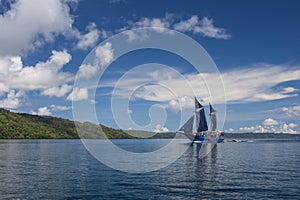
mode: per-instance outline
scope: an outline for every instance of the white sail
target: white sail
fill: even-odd
[[[193,133],[193,129],[194,115],[192,115],[186,123],[180,128],[178,132],[187,133]]]
[[[212,132],[215,131],[216,131],[217,127],[216,112],[212,106],[211,105],[210,103],[210,128]]]

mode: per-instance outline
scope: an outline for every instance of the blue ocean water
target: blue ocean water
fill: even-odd
[[[199,158],[198,150],[200,146],[192,145],[187,150],[178,160],[167,167],[157,171],[139,174],[126,173],[114,170],[102,164],[91,156],[79,140],[0,140],[0,199],[7,199],[206,199],[300,199],[300,141],[284,140],[256,140],[252,142],[245,142],[239,143],[227,142],[217,145],[205,158]],[[113,140],[116,144],[125,149],[134,147],[134,151],[139,152],[146,148],[148,152],[150,146],[158,147],[169,142],[166,140],[152,139],[140,140]]]

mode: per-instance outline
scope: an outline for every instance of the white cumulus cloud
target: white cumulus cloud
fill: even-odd
[[[22,66],[21,60],[16,59],[18,64],[18,68],[14,67],[12,71],[10,65],[1,66],[4,62],[8,60],[12,61],[13,60],[9,57],[0,58],[0,84],[1,83],[5,84],[8,88],[15,89],[31,90],[46,89],[53,86],[60,85],[73,80],[73,75],[69,73],[61,71],[61,68],[71,60],[71,55],[64,51],[58,52],[60,51],[52,51],[52,55],[47,62],[39,62],[34,66]]]
[[[77,101],[88,100],[88,89],[86,88],[73,88],[72,92],[68,95],[67,100],[72,101]]]
[[[297,134],[297,131],[293,129],[298,126],[297,124],[293,123],[288,123],[276,120],[269,118],[265,120],[260,125],[256,125],[248,127],[242,127],[238,129],[243,132],[263,133],[284,133],[293,134]]]
[[[56,105],[52,104],[51,106],[50,104],[50,107],[45,106],[43,107],[39,107],[37,111],[31,111],[30,113],[34,115],[46,116],[50,116],[52,115],[52,111],[56,112],[59,111],[63,111],[70,110],[71,108],[70,106],[66,106]]]
[[[162,18],[151,18],[143,17],[137,21],[135,22],[129,21],[130,27],[135,28],[153,27],[156,28],[170,28],[170,15],[166,15],[166,17]]]
[[[25,55],[29,52],[43,46],[47,43],[54,42],[57,36],[62,35],[67,39],[72,39],[76,40],[76,47],[79,49],[85,50],[96,44],[100,37],[105,38],[109,35],[105,30],[101,30],[97,29],[96,25],[93,21],[87,25],[85,33],[81,33],[77,28],[73,26],[74,21],[74,17],[71,13],[72,8],[77,8],[78,0],[29,0],[19,0],[15,1],[9,1],[10,5],[10,9],[8,9],[2,14],[0,14],[0,25],[1,29],[0,34],[0,56],[6,56]]]
[[[8,56],[0,57],[0,97],[7,94],[11,91],[17,90],[22,91],[33,91],[37,90],[41,92],[40,94],[46,96],[50,96],[63,97],[71,90],[71,86],[67,84],[73,81],[74,75],[70,73],[62,71],[63,66],[67,64],[71,60],[71,56],[68,52],[64,50],[65,51],[52,51],[52,54],[48,60],[44,62],[39,62],[33,66],[23,66],[22,62],[21,57],[12,57]]]
[[[79,40],[76,46],[77,46],[77,48],[85,50],[90,47],[92,47],[96,44],[99,39],[101,32],[95,27],[97,27],[95,23],[90,23],[87,27],[86,29],[87,33],[83,34],[83,35],[78,32],[77,36]]]
[[[23,98],[25,95],[25,93],[21,90],[16,92],[15,90],[10,90],[7,95],[4,99],[0,100],[0,107],[10,109],[15,109],[19,107],[22,103]]]
[[[291,117],[300,116],[300,106],[298,105],[296,106],[285,107],[281,108],[281,112],[282,110],[287,116]]]
[[[194,97],[190,96],[183,96],[176,99],[172,99],[164,105],[164,107],[169,109],[175,112],[177,112],[183,109],[187,108],[191,108],[194,104]]]
[[[191,16],[190,19],[184,20],[179,22],[174,25],[174,29],[180,31],[193,31],[196,25],[197,26],[199,23],[199,17],[194,15],[195,16]]]
[[[63,84],[65,85],[54,87],[48,88],[42,91],[41,94],[42,96],[57,97],[64,97],[67,93],[71,91],[72,88],[73,87],[67,84]]]
[[[204,36],[205,37],[220,39],[230,39],[231,37],[231,35],[227,33],[226,34],[226,29],[222,28],[219,28],[214,25],[214,23],[213,19],[208,19],[210,18],[205,17],[201,20],[199,20],[198,16],[195,15],[190,18],[190,19],[182,21],[174,25],[174,29],[180,31],[186,32],[187,31],[191,31],[196,34],[200,34]]]
[[[71,55],[65,50],[62,51],[52,51],[52,54],[48,60],[44,62],[41,61],[36,64],[32,66],[24,66],[21,57],[17,56],[6,56],[0,57],[0,97],[2,103],[2,107],[11,108],[16,108],[22,105],[22,101],[19,100],[20,96],[13,98],[14,94],[20,94],[20,91],[25,94],[25,92],[30,91],[40,91],[40,95],[52,97],[63,97],[73,88],[68,84],[74,81],[74,75],[70,73],[62,71],[63,66],[67,64],[71,59]],[[12,102],[8,106],[8,98]]]
[[[169,132],[169,129],[168,128],[161,125],[162,124],[157,124],[155,127],[155,128],[154,132],[159,133]]]
[[[279,125],[277,124],[279,123],[275,120],[270,118],[268,118],[265,120],[264,121],[262,124],[265,126]]]
[[[113,60],[114,54],[114,50],[111,43],[109,42],[107,42],[103,45],[98,46],[95,52],[95,55],[98,60],[99,61],[101,66],[104,66],[108,64]]]
[[[227,33],[226,29],[222,28],[216,27],[213,20],[206,17],[204,17],[200,20],[198,16],[196,15],[191,16],[189,19],[181,20],[176,19],[172,13],[168,13],[162,18],[151,18],[143,17],[138,20],[134,22],[132,21],[128,21],[128,26],[123,27],[120,31],[129,30],[135,28],[145,28],[150,27],[155,28],[156,31],[172,34],[174,33],[172,31],[168,31],[165,29],[172,29],[183,32],[191,32],[195,34],[200,34],[204,37],[219,39],[230,39],[231,35]],[[142,39],[147,37],[147,31],[140,30],[134,32],[130,31],[124,32],[128,37],[128,41],[132,41],[138,39]]]
[[[56,35],[64,34],[72,29],[73,20],[69,12],[70,10],[67,1],[55,0],[42,0],[44,1],[36,0],[18,0],[11,4],[11,9],[0,15],[0,25],[1,29],[0,34],[0,55],[18,55],[21,53],[25,53],[29,50],[33,50],[47,42],[53,41]]]
[[[78,79],[82,79],[83,78],[88,79],[93,76],[94,76],[97,71],[98,68],[95,66],[90,65],[92,64],[84,64],[80,66],[79,69],[77,73],[77,77]]]
[[[36,115],[46,116],[50,116],[52,114],[49,108],[47,107],[39,107],[37,112],[33,111],[31,111],[31,114]]]

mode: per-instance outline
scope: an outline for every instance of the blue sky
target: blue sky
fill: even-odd
[[[300,75],[300,15],[299,11],[300,5],[299,1],[223,1],[163,1],[159,3],[147,1],[113,0],[103,1],[81,0],[52,0],[12,1],[0,0],[0,106],[13,111],[55,116],[72,119],[72,101],[78,103],[84,101],[95,107],[96,114],[100,123],[117,128],[136,128],[125,122],[119,127],[112,114],[111,103],[111,94],[117,81],[129,71],[140,65],[157,63],[168,66],[185,76],[193,87],[200,87],[199,74],[189,62],[171,53],[159,50],[147,49],[128,53],[115,60],[116,47],[104,42],[116,33],[134,28],[156,27],[172,29],[187,35],[202,45],[216,64],[223,80],[227,98],[226,123],[219,129],[235,132],[277,132],[300,133],[300,105],[299,101]],[[142,73],[137,70],[137,77],[132,77],[131,82],[119,90],[125,94],[136,85],[140,87],[135,91],[126,111],[136,124],[143,129],[161,131],[176,131],[192,111],[192,99],[194,94],[188,95],[184,90],[178,75],[169,70],[163,71],[155,64],[145,66]],[[95,99],[90,98],[91,89],[73,87],[76,74],[87,79],[94,70],[93,66],[84,66],[83,60],[100,43],[100,56],[109,66],[103,75],[96,91]],[[168,81],[178,88],[179,99],[175,99],[161,87],[153,86],[143,86],[143,82],[151,81],[151,76],[155,80]],[[197,88],[196,95],[207,106],[209,101],[201,89]],[[220,101],[216,98],[214,104],[222,117]],[[214,73],[202,75],[208,80],[213,80]],[[186,114],[181,116],[178,101]],[[87,112],[80,120],[90,120]],[[143,77],[142,81],[136,78]]]

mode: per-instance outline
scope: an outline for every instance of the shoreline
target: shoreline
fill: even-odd
[[[278,133],[225,133],[225,140],[238,139],[300,139],[300,134],[296,134]],[[171,134],[175,136],[175,133],[160,133],[158,136],[154,137],[147,138],[139,137],[117,137],[97,138],[93,137],[87,138],[79,138],[81,137],[75,138],[63,138],[65,137],[59,138],[9,138],[0,138],[0,140],[72,140],[93,139],[121,139],[126,139],[124,140],[131,139],[139,139],[137,140],[146,139],[173,139],[174,137],[169,136]],[[177,139],[183,139],[181,138],[176,138]],[[165,134],[167,135],[162,135]]]

